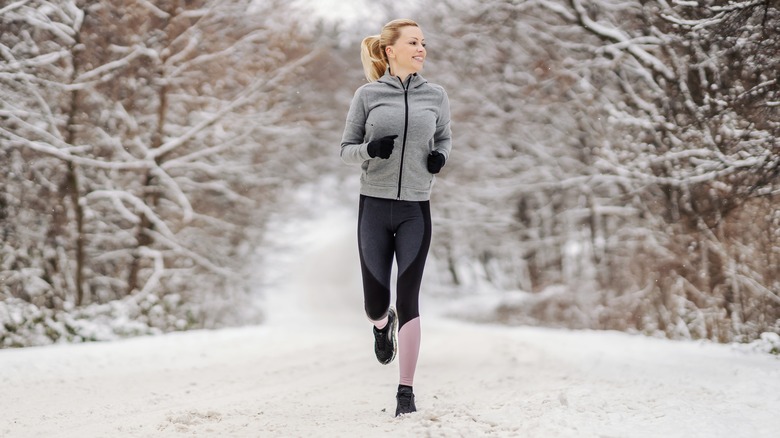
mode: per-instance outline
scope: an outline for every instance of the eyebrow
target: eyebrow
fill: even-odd
[[[420,40],[416,37],[412,36],[409,38],[412,38],[416,40]],[[423,41],[425,41],[424,37],[422,40]]]

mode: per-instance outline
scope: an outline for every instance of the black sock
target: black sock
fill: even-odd
[[[413,394],[413,388],[412,386],[404,385],[399,384],[398,387],[398,392],[400,392],[401,388],[409,388],[409,389]]]

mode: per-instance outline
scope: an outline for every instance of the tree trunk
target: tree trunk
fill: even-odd
[[[84,248],[86,239],[84,235],[84,214],[80,199],[80,184],[77,164],[69,162],[64,187],[72,203],[76,223],[75,246],[75,305],[79,306],[85,303],[84,290],[84,265],[85,261]],[[79,103],[79,91],[74,89],[70,94],[70,109],[68,114],[66,143],[73,146],[77,138],[76,126],[76,120]],[[71,49],[73,68],[71,82],[75,81],[79,71],[79,58],[78,53],[81,49],[80,32],[76,32],[75,37],[75,42]]]

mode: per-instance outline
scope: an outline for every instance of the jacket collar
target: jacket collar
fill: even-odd
[[[402,83],[398,77],[390,74],[389,67],[383,76],[376,81],[390,85],[401,90],[407,87],[408,82],[408,89],[410,89],[418,87],[428,82],[419,74],[415,73],[406,78]]]

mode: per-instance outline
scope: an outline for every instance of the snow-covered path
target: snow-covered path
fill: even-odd
[[[430,316],[423,319],[423,344],[415,386],[419,412],[403,418],[393,418],[398,365],[380,366],[373,356],[370,326],[363,320],[352,218],[337,214],[323,217],[306,230],[298,230],[308,248],[287,261],[287,282],[269,299],[270,321],[262,326],[207,332],[193,332],[104,343],[0,351],[0,437],[292,437],[315,436],[354,437],[408,436],[588,437],[776,437],[780,426],[780,360],[770,356],[741,352],[730,346],[660,340],[622,334],[476,325]]]

